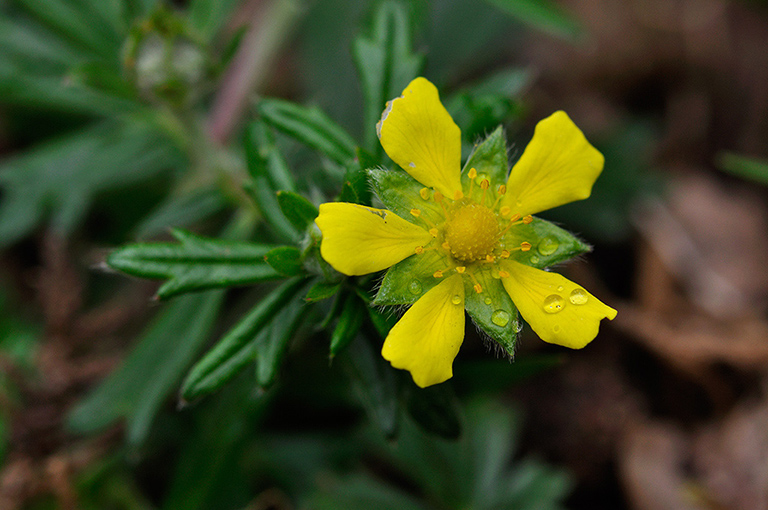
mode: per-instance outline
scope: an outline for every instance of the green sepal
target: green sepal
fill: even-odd
[[[470,168],[475,168],[478,174],[474,188],[478,194],[482,192],[478,184],[486,175],[494,189],[502,184],[506,184],[508,173],[508,158],[505,134],[503,128],[499,126],[479,144],[475,148],[467,160],[461,175],[462,186],[465,191],[469,190],[470,180],[467,174]]]
[[[264,340],[259,336],[267,325],[277,317],[282,309],[299,293],[305,282],[303,278],[297,277],[285,282],[257,304],[250,312],[225,334],[223,338],[196,363],[189,372],[182,386],[180,394],[182,399],[189,401],[211,393],[220,388],[233,378],[248,364],[254,361],[258,342]]]
[[[369,316],[374,327],[381,337],[381,338],[385,338],[388,336],[389,332],[399,319],[398,315],[390,311],[386,312],[370,306],[367,308]]]
[[[129,245],[116,250],[108,256],[106,262],[112,268],[136,276],[153,279],[168,279],[158,290],[157,298],[166,299],[182,293],[207,289],[245,285],[281,278],[280,274],[264,261],[264,256],[275,246],[238,241],[229,241],[205,238],[180,229],[175,229],[170,232],[181,244],[163,243],[141,243]]]
[[[296,276],[302,272],[302,259],[301,252],[298,248],[291,246],[281,246],[271,250],[264,256],[264,260],[277,272],[285,276]]]
[[[365,306],[355,292],[349,292],[344,300],[338,322],[332,334],[330,344],[330,352],[331,356],[335,356],[346,347],[359,332],[365,316]]]
[[[298,231],[303,232],[312,224],[319,214],[318,208],[301,195],[287,191],[279,191],[277,194],[277,199],[280,207],[284,215]]]
[[[352,53],[359,76],[364,99],[365,146],[371,150],[381,151],[381,147],[378,143],[375,128],[387,101],[400,95],[402,91],[417,74],[423,63],[423,56],[413,53],[408,12],[400,2],[382,2],[374,15],[370,37],[360,35],[353,41]]]
[[[470,278],[464,278],[465,292],[465,308],[476,325],[500,345],[509,356],[514,356],[516,343],[520,327],[517,309],[499,279],[493,277],[492,271],[476,271],[475,278],[482,287],[482,293],[477,293],[473,287],[474,283]]]
[[[532,223],[517,225],[509,231],[513,239],[513,244],[517,245],[524,240],[532,243],[532,249],[526,252],[520,251],[513,252],[512,258],[524,264],[541,269],[555,265],[591,251],[591,246],[579,239],[569,232],[548,221],[538,218],[534,218]]]
[[[433,200],[424,200],[420,195],[420,190],[425,187],[404,171],[374,168],[368,170],[371,185],[375,193],[388,209],[404,219],[420,226],[425,227],[424,221],[416,218],[409,212],[413,209],[419,209],[426,218],[440,218],[443,214],[438,204]]]
[[[365,205],[371,205],[371,191],[366,170],[376,165],[378,161],[361,148],[356,148],[356,161],[347,168],[342,186],[342,190],[338,200],[342,202],[355,203]]]
[[[347,132],[327,116],[323,111],[316,107],[310,108],[287,101],[276,99],[264,99],[258,103],[258,110],[264,120],[270,125],[323,154],[340,165],[345,166],[354,159],[356,144]]]
[[[422,295],[442,281],[442,279],[433,277],[435,271],[446,269],[446,258],[436,250],[429,250],[417,256],[412,256],[391,267],[386,273],[382,281],[376,296],[372,302],[373,306],[411,304],[418,300]]]
[[[304,299],[308,302],[318,302],[335,296],[340,290],[342,286],[341,282],[331,282],[319,281],[312,286],[307,293]]]

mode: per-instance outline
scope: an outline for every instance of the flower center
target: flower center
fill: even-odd
[[[465,262],[473,262],[492,254],[494,249],[497,245],[501,234],[497,216],[492,210],[485,206],[465,199],[454,204],[454,208],[445,225],[445,239],[450,247],[451,254],[455,259]]]

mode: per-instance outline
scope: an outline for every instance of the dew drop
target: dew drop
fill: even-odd
[[[484,302],[486,305],[490,305],[492,303],[492,299],[490,297],[486,297],[484,300]]]
[[[565,302],[561,296],[556,294],[552,294],[545,298],[543,304],[543,308],[545,312],[554,314],[559,312],[565,307]]]
[[[514,328],[516,333],[520,333],[522,331],[523,327],[523,322],[518,320],[514,324]]]
[[[454,305],[458,305],[461,304],[462,300],[460,296],[458,295],[454,295],[451,300],[451,301]]]
[[[562,286],[558,286],[557,289],[558,292],[562,292],[564,291],[564,287],[561,285]]]
[[[491,321],[496,325],[502,327],[506,326],[509,322],[511,317],[507,311],[503,310],[497,310],[492,313],[491,317]]]
[[[415,166],[416,166],[414,162],[410,162],[409,165],[410,168],[415,168]]]
[[[408,287],[409,290],[412,294],[417,295],[421,294],[422,290],[422,286],[420,282],[418,280],[414,280],[412,281],[411,281]]]
[[[576,288],[570,293],[569,300],[572,304],[577,305],[582,305],[586,304],[589,298],[588,294],[584,289],[580,288]]]
[[[533,264],[538,264],[540,261],[539,257],[535,255],[532,255],[529,260]]]
[[[553,237],[546,237],[539,242],[537,248],[538,252],[543,256],[547,256],[551,255],[556,252],[559,247],[559,242]]]

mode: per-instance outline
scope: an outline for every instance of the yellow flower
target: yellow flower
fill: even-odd
[[[572,348],[582,348],[596,336],[601,318],[613,319],[617,312],[571,281],[558,274],[532,267],[531,247],[556,240],[538,238],[536,226],[547,222],[533,218],[532,214],[576,200],[587,198],[605,160],[562,110],[538,123],[531,141],[506,180],[506,152],[503,161],[478,160],[478,168],[461,168],[461,132],[441,103],[435,86],[424,78],[414,79],[400,97],[389,102],[376,129],[385,152],[409,175],[383,170],[371,170],[371,176],[388,210],[347,203],[322,203],[316,222],[323,234],[321,254],[335,269],[347,275],[363,275],[390,268],[377,297],[377,302],[410,303],[406,298],[381,299],[388,281],[404,274],[413,279],[410,290],[418,298],[387,335],[381,354],[396,368],[409,370],[415,383],[423,388],[451,378],[452,366],[464,337],[465,309],[494,338],[516,326],[516,308],[542,340]]]

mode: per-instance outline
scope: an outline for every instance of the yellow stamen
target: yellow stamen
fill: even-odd
[[[469,170],[468,175],[469,180],[470,178],[470,186],[469,195],[472,196],[474,185],[475,178],[477,177],[477,172],[475,168],[474,167]]]
[[[415,253],[420,255],[424,253],[424,249],[423,246],[417,246],[415,249]]]
[[[500,258],[505,259],[509,258],[510,256],[510,252],[506,250],[503,250],[500,255]]]
[[[485,261],[491,263],[495,261],[495,256],[491,254],[488,254],[486,257]]]
[[[533,217],[530,215],[528,215],[522,218],[524,219],[522,220],[524,224],[529,224],[533,221]]]
[[[483,179],[480,184],[481,188],[483,191],[481,202],[482,205],[485,205],[485,200],[487,195],[487,191],[490,185],[490,181],[487,179]]]
[[[464,196],[462,191],[460,190],[456,190],[458,191],[455,191],[453,199],[456,200],[460,200]]]
[[[508,271],[501,270],[500,272],[499,270],[499,275],[501,278],[505,278],[510,276],[510,273],[506,272]]]
[[[464,266],[459,266],[455,268],[455,269],[457,273],[462,274],[466,271],[466,267]]]
[[[410,214],[417,218],[420,217],[421,213],[422,212],[418,209],[414,209],[416,208],[410,210]]]
[[[433,196],[435,201],[439,203],[442,202],[442,201],[444,197],[439,191],[435,191],[434,195]]]
[[[450,251],[450,246],[448,242],[447,241],[443,243],[442,244],[441,246],[445,249]]]
[[[521,250],[525,252],[530,250],[532,246],[530,242],[525,241],[521,243],[520,248]]]
[[[475,292],[479,294],[480,293],[482,293],[482,286],[478,283],[476,284],[475,284],[473,288],[474,288]]]
[[[477,176],[477,172],[475,168],[473,166],[468,172],[468,177],[471,179],[475,179]]]
[[[505,195],[505,194],[507,190],[506,185],[502,184],[503,185],[500,185],[498,189],[498,193],[501,195]]]
[[[434,227],[430,229],[429,232],[432,236],[432,237],[436,238],[438,235],[438,229]]]
[[[442,270],[438,270],[433,273],[433,277],[436,278],[442,278],[443,276],[443,272]]]
[[[503,206],[499,211],[502,217],[504,217],[508,216],[511,212],[511,208],[507,206]]]

